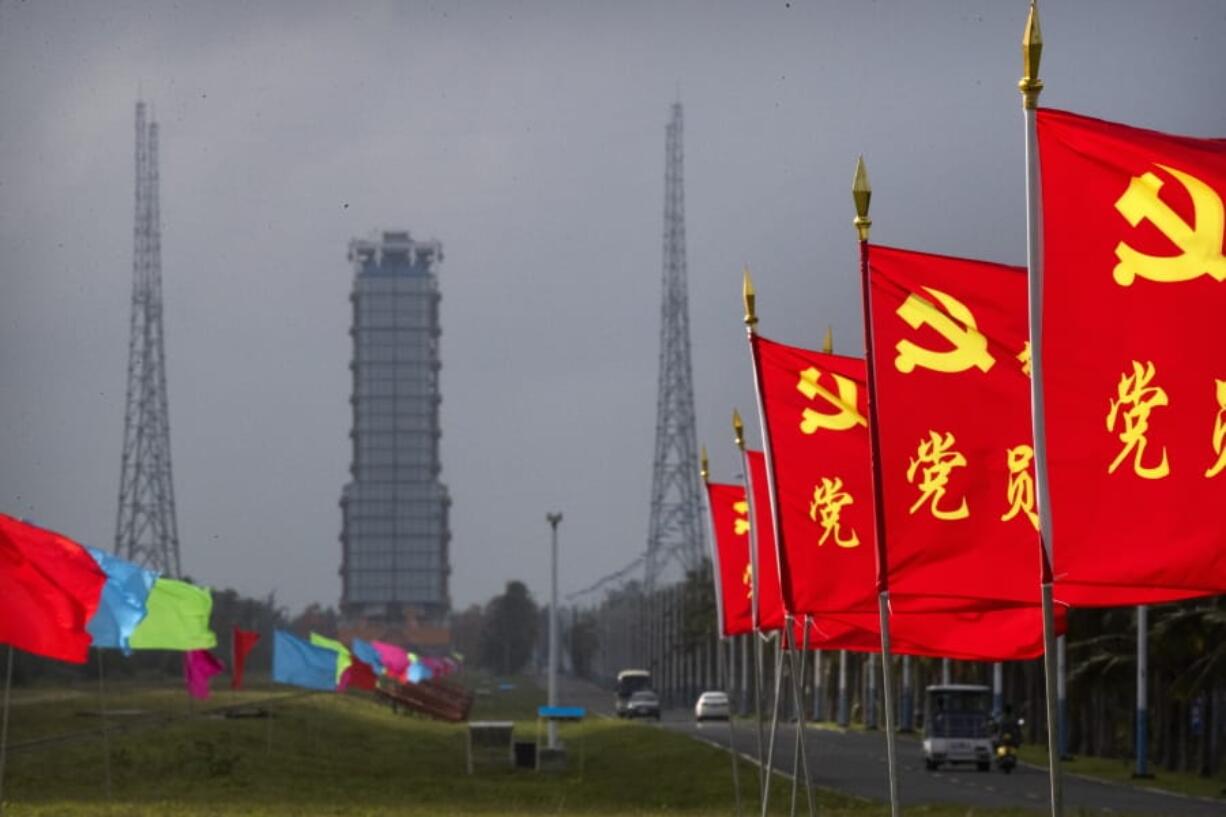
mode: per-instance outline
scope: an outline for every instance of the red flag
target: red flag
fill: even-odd
[[[1026,273],[1022,268],[874,246],[868,252],[878,450],[881,467],[887,573],[879,576],[879,586],[888,587],[894,611],[943,605],[951,609],[972,609],[1021,603],[1038,604],[1042,567],[1033,472]]]
[[[224,671],[224,664],[208,650],[189,650],[183,653],[183,663],[186,687],[188,692],[192,697],[202,700],[208,699],[210,692],[209,682],[211,677]]]
[[[246,658],[260,638],[260,633],[253,631],[246,631],[234,626],[232,633],[232,666],[231,689],[239,689],[242,683]]]
[[[755,335],[751,340],[769,470],[770,494],[784,608],[793,615],[829,612],[876,612],[877,605],[872,578],[875,568],[872,484],[868,451],[864,361],[785,346]]]
[[[60,535],[0,514],[0,641],[31,653],[67,662],[84,663],[92,640],[85,627],[97,609],[106,576],[89,553],[78,544]]]
[[[785,611],[781,591],[779,567],[774,532],[766,461],[763,452],[745,451],[745,464],[750,495],[754,530],[753,536],[758,550],[757,557],[759,575],[756,587],[759,595],[757,611],[758,615],[758,629],[765,632],[779,630],[783,628]]]
[[[785,601],[788,590],[814,613],[815,647],[880,652],[880,633],[876,591],[877,553],[868,433],[865,406],[865,361],[785,346],[755,336],[754,340],[765,433],[772,456],[776,521]],[[1038,606],[1006,607],[1002,609],[949,611],[941,599],[915,597],[905,609],[892,610],[890,620],[892,647],[897,653],[985,660],[1028,659],[1042,653],[1042,617]],[[1064,610],[1058,610],[1057,631],[1065,629]],[[819,438],[825,445],[816,445],[808,438]]]
[[[708,483],[706,484],[712,531],[715,576],[721,633],[724,638],[751,632],[753,628],[752,609],[751,564],[749,560],[749,507],[743,485]]]
[[[338,685],[338,692],[350,687],[370,691],[376,689],[376,676],[371,666],[353,657],[351,665],[346,668]]]
[[[1043,211],[1043,373],[1056,597],[1075,605],[1132,605],[1226,592],[1226,527],[1221,519],[1226,500],[1226,348],[1222,330],[1226,306],[1223,199],[1226,195],[1226,141],[1173,136],[1051,110],[1037,112]]]

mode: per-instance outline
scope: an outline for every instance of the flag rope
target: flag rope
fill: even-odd
[[[7,750],[7,740],[12,674],[14,647],[10,644],[8,648],[7,663],[3,707],[2,722],[0,726],[0,816],[4,811],[3,787]]]
[[[101,648],[95,648],[97,660],[98,674],[99,713],[101,721],[102,734],[104,753],[103,757],[104,765],[104,773],[106,797],[108,801],[112,799],[112,785],[109,726],[106,713],[106,709],[104,685],[103,652]]]

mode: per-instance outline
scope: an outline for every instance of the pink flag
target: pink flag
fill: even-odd
[[[210,693],[209,682],[211,677],[224,671],[224,664],[207,650],[190,650],[183,653],[183,661],[185,680],[188,693],[193,697],[202,700],[207,699]]]
[[[409,664],[407,652],[401,647],[374,640],[372,644],[378,653],[387,674],[403,681],[405,680]]]

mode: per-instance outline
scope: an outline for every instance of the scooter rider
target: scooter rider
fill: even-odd
[[[1005,705],[1003,713],[997,721],[997,728],[996,741],[998,745],[1005,745],[1015,748],[1021,744],[1021,725],[1014,715],[1011,705]]]

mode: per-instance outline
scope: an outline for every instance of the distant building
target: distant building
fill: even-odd
[[[351,620],[404,621],[406,614],[438,621],[449,611],[449,494],[440,476],[439,293],[436,270],[444,255],[439,241],[414,241],[406,231],[385,231],[370,238],[350,241],[348,257],[354,269],[352,334],[353,411],[351,480],[342,491],[342,564],[342,614]]]

